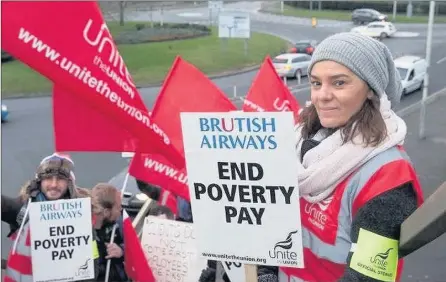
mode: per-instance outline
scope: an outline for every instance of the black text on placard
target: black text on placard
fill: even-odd
[[[207,184],[201,183],[194,183],[194,194],[196,199],[199,200],[203,197],[207,197],[214,201],[219,201],[224,197],[230,202],[237,202],[250,204],[267,203],[275,204],[279,201],[283,201],[287,204],[290,204],[295,186],[255,185],[242,184],[214,183]],[[235,181],[239,180],[244,181],[260,182],[264,175],[264,171],[262,167],[259,163],[247,162],[217,162],[218,179],[223,182],[224,180]],[[246,223],[252,225],[262,225],[262,218],[267,208],[254,206],[250,207],[236,207],[228,204],[224,208],[226,222],[239,224]]]
[[[47,249],[53,248],[53,251],[51,251],[51,256],[52,260],[56,260],[71,259],[75,248],[83,244],[88,244],[90,237],[89,235],[79,236],[68,236],[75,233],[75,227],[72,225],[66,225],[64,226],[53,226],[49,228],[49,239],[41,240],[36,240],[33,247],[35,251],[40,248]]]

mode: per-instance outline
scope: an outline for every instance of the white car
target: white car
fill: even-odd
[[[403,88],[403,95],[405,95],[412,92],[423,88],[424,82],[424,78],[427,71],[427,61],[423,58],[416,56],[404,56],[398,58],[394,60],[395,65],[400,75]]]
[[[389,22],[372,22],[365,26],[354,27],[351,31],[352,32],[360,33],[371,37],[378,38],[385,38],[393,36],[397,30],[393,24]]]
[[[310,63],[311,57],[310,55],[297,53],[291,53],[287,54],[283,54],[278,56],[273,59],[273,64],[275,68],[277,73],[282,77],[294,77],[296,78],[308,75],[307,70]]]

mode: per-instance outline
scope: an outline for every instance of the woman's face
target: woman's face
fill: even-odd
[[[372,97],[373,93],[365,82],[358,77],[346,67],[333,61],[322,61],[315,64],[312,69],[310,78],[311,84],[311,99],[312,103],[315,107],[322,126],[326,128],[338,128],[344,126],[350,119],[354,115],[361,109],[366,99]]]

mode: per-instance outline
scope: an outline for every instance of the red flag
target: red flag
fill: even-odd
[[[298,112],[300,107],[298,102],[285,85],[278,75],[269,56],[265,58],[265,59],[250,88],[244,101],[243,110],[247,112],[256,111],[293,111],[295,118],[297,122]]]
[[[178,56],[175,60],[170,70],[153,108],[152,113],[152,118],[155,123],[163,128],[164,132],[170,137],[171,142],[175,148],[184,154],[181,127],[180,112],[223,112],[236,110],[236,108],[226,95],[210,80],[199,70],[191,64],[185,61]]]
[[[143,152],[154,152],[163,151],[168,159],[180,167],[184,167],[184,161],[175,147],[169,146],[170,141],[159,126],[153,124],[128,70],[113,40],[96,2],[82,2],[49,1],[45,2],[2,2],[2,48],[66,90],[114,122],[119,124],[138,138],[139,150]]]
[[[223,112],[236,110],[236,108],[221,90],[200,71],[192,65],[178,57],[177,57],[166,79],[154,106],[152,113],[152,119],[156,124],[161,126],[169,137],[175,149],[184,154],[180,115],[181,112]],[[129,169],[129,173],[133,176],[146,182],[154,184],[166,189],[183,198],[188,199],[190,198],[187,185],[187,177],[185,169],[177,169],[174,164],[163,155],[159,154],[135,154]]]
[[[155,279],[143,250],[137,234],[127,213],[124,209],[123,211],[123,223],[124,249],[125,266],[125,270],[128,276],[132,281],[137,282],[155,282]]]
[[[53,92],[53,119],[55,143],[56,150],[65,151],[107,151],[112,152],[116,151],[123,152],[136,152],[137,141],[130,132],[106,116],[76,97],[60,86],[54,85]]]
[[[187,184],[187,174],[185,169],[179,170],[175,169],[174,165],[167,161],[166,158],[159,154],[135,154],[129,166],[129,173],[135,178],[143,181],[163,188],[173,192],[176,195],[188,200],[190,199],[189,190]]]
[[[167,207],[171,210],[174,215],[176,215],[178,214],[177,207],[177,200],[175,196],[169,191],[165,189],[161,189],[161,194],[158,202],[162,205],[166,206]]]

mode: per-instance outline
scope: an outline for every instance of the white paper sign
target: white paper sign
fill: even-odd
[[[250,17],[249,13],[237,12],[232,12],[230,13],[227,12],[219,14],[218,30],[219,38],[250,38]]]
[[[246,281],[246,278],[244,265],[245,264],[226,261],[222,262],[223,266],[228,277],[231,282],[244,281]]]
[[[38,281],[42,282],[47,281],[78,281],[94,278],[94,269],[93,246],[91,212],[91,205],[90,198],[80,198],[82,199],[62,200],[31,203],[29,211],[30,219],[32,260],[32,264],[34,281]]]
[[[303,267],[303,257],[297,175],[296,138],[294,128],[294,120],[291,112],[229,112],[225,113],[181,113],[182,128],[193,216],[197,236],[199,252],[205,257],[216,260],[275,266]]]
[[[157,282],[181,282],[198,281],[202,271],[206,266],[207,261],[199,256],[197,250],[193,224],[164,219],[152,216],[149,216],[145,218],[141,243],[144,251]]]

